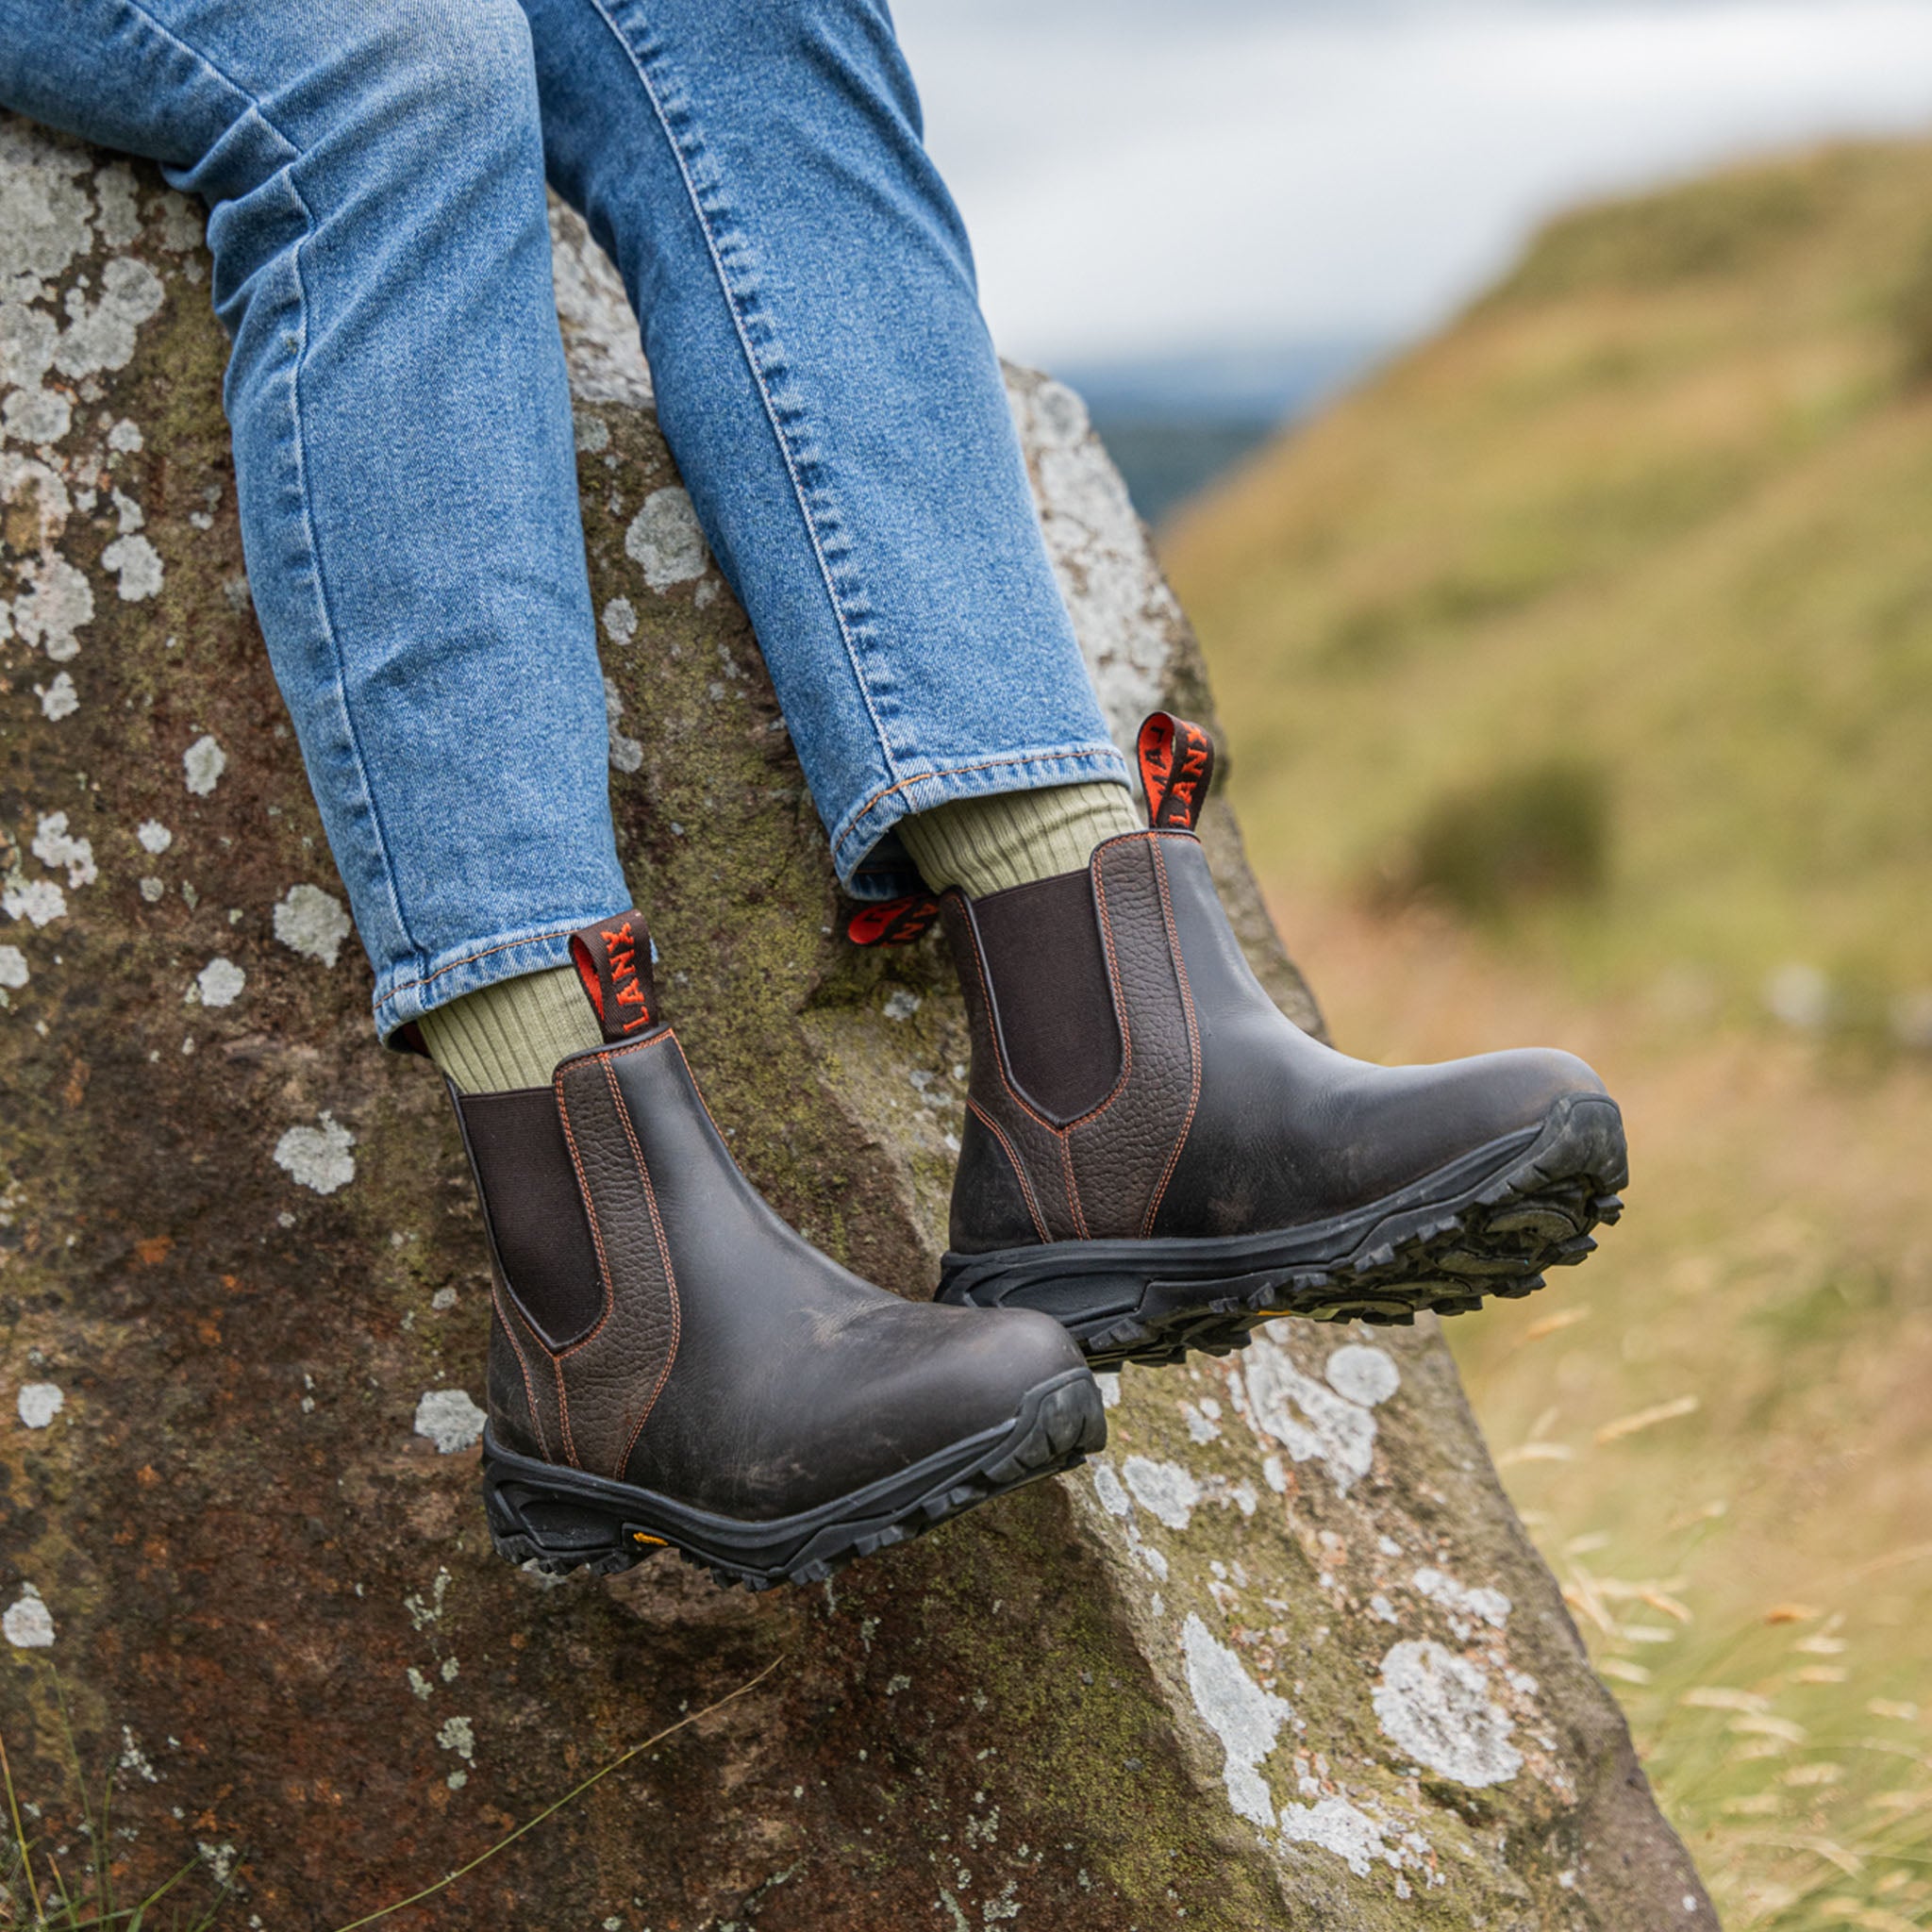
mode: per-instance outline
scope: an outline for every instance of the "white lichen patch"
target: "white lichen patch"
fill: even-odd
[[[0,990],[16,990],[26,986],[30,976],[26,957],[20,948],[10,945],[0,945]]]
[[[1125,1484],[1135,1499],[1167,1527],[1178,1530],[1188,1527],[1192,1511],[1202,1499],[1201,1486],[1189,1471],[1175,1463],[1154,1460],[1141,1456],[1129,1456],[1122,1466]]]
[[[76,889],[93,883],[98,875],[90,841],[71,835],[67,812],[60,811],[40,817],[31,848],[34,855],[50,869],[66,869],[68,887]]]
[[[606,676],[603,681],[606,704],[609,763],[612,769],[624,774],[633,774],[641,769],[643,761],[643,749],[640,741],[625,734],[620,727],[625,707],[621,693],[614,680]]]
[[[56,1641],[56,1627],[51,1613],[34,1585],[23,1582],[22,1593],[0,1618],[0,1633],[15,1647],[25,1649],[48,1648]]]
[[[64,305],[70,318],[54,356],[54,367],[66,376],[78,377],[125,367],[133,355],[139,326],[159,310],[165,294],[161,282],[145,264],[129,257],[108,259],[102,272],[100,300],[90,305],[80,289],[69,289]]]
[[[8,874],[0,891],[0,908],[9,918],[25,921],[37,927],[42,927],[65,916],[67,909],[65,895],[58,884],[51,880],[25,878],[16,871]]]
[[[1310,1805],[1286,1804],[1281,1810],[1279,1827],[1283,1840],[1315,1845],[1341,1857],[1356,1876],[1366,1876],[1377,1861],[1398,1870],[1409,1859],[1402,1844],[1390,1845],[1385,1827],[1344,1798],[1331,1794]]]
[[[119,597],[124,601],[138,602],[157,594],[161,588],[164,575],[163,560],[144,534],[122,535],[107,545],[102,554],[103,566],[117,576]]]
[[[1092,1478],[1095,1494],[1103,1508],[1114,1516],[1124,1518],[1132,1513],[1132,1502],[1119,1477],[1109,1463],[1103,1459],[1092,1464]]]
[[[1224,1776],[1231,1806],[1238,1815],[1265,1829],[1275,1824],[1274,1803],[1258,1768],[1272,1753],[1282,1727],[1293,1716],[1289,1703],[1253,1682],[1234,1651],[1219,1641],[1197,1614],[1190,1612],[1183,1626],[1182,1642],[1189,1689],[1199,1715],[1222,1742],[1225,1755]]]
[[[43,718],[51,722],[59,722],[79,709],[79,697],[72,675],[63,670],[45,688],[36,683],[32,688],[40,700]]]
[[[139,843],[150,855],[158,856],[166,852],[173,843],[174,835],[171,830],[158,820],[151,819],[144,822],[138,827],[135,835]]]
[[[86,576],[60,556],[50,553],[19,565],[19,575],[30,588],[12,601],[12,625],[25,642],[42,649],[49,659],[60,663],[74,658],[81,649],[77,632],[92,621],[95,608],[92,591]],[[61,517],[66,513],[65,491],[61,488],[58,499]],[[42,486],[43,523],[47,521],[47,490]],[[16,491],[0,488],[0,494],[10,498]]]
[[[0,405],[0,430],[19,442],[48,446],[65,439],[72,422],[71,406],[60,392],[38,387],[11,391]]]
[[[1366,1344],[1348,1343],[1333,1352],[1323,1371],[1331,1387],[1350,1400],[1369,1408],[1387,1401],[1399,1389],[1400,1375],[1394,1361],[1385,1351]]]
[[[680,487],[673,486],[652,491],[627,527],[625,538],[625,553],[641,567],[648,587],[661,594],[676,586],[704,576],[710,558],[690,495]]]
[[[884,1017],[891,1021],[906,1021],[914,1016],[920,1009],[922,1003],[921,997],[903,988],[897,988],[888,994],[882,1008]]]
[[[1243,1374],[1249,1419],[1256,1428],[1284,1448],[1295,1461],[1319,1460],[1327,1471],[1339,1493],[1344,1494],[1372,1470],[1377,1424],[1371,1406],[1299,1371],[1281,1345],[1263,1332],[1256,1333]],[[1378,1350],[1352,1343],[1335,1354],[1355,1357],[1341,1374],[1347,1384],[1384,1401],[1400,1384],[1392,1359]],[[1386,1365],[1386,1373],[1360,1358],[1370,1357]]]
[[[1509,1598],[1492,1588],[1466,1586],[1433,1567],[1425,1566],[1415,1571],[1411,1582],[1418,1592],[1460,1618],[1478,1620],[1499,1629],[1507,1623],[1512,1607]]]
[[[437,1742],[442,1749],[453,1752],[466,1762],[474,1760],[475,1743],[473,1720],[465,1716],[453,1716],[444,1721],[437,1735]]]
[[[130,1726],[123,1724],[123,1750],[119,1761],[120,1770],[132,1773],[150,1784],[160,1782],[160,1776]]]
[[[23,1424],[31,1429],[47,1428],[65,1405],[64,1391],[56,1384],[42,1381],[24,1384],[17,1394],[17,1412]]]
[[[204,734],[184,752],[182,759],[187,789],[193,795],[208,796],[213,792],[226,767],[226,755],[211,734]]]
[[[195,996],[201,1005],[208,1008],[225,1008],[234,1004],[246,985],[244,970],[225,958],[218,957],[208,963],[195,978]]]
[[[602,623],[605,632],[615,643],[629,643],[635,638],[638,628],[638,617],[635,608],[628,598],[620,596],[608,601],[602,612]]]
[[[84,186],[75,179],[89,168],[89,156],[77,148],[58,143],[17,122],[0,132],[0,281],[52,279],[93,246],[92,205]]]
[[[1220,1437],[1220,1405],[1209,1398],[1204,1398],[1201,1403],[1182,1402],[1179,1408],[1191,1441],[1198,1444],[1205,1444]]]
[[[293,885],[274,908],[273,924],[275,938],[290,949],[332,969],[337,962],[341,944],[351,932],[351,923],[341,902],[326,891],[309,883]]]
[[[1522,1754],[1509,1742],[1514,1722],[1491,1698],[1488,1676],[1479,1667],[1432,1641],[1406,1640],[1395,1644],[1384,1658],[1373,1703],[1380,1729],[1411,1761],[1466,1787],[1482,1788],[1508,1781],[1522,1768]]]
[[[474,1446],[479,1441],[487,1417],[464,1390],[453,1388],[426,1391],[418,1401],[413,1425],[414,1433],[434,1442],[440,1454],[455,1454]]]
[[[354,1135],[326,1110],[319,1115],[319,1125],[296,1125],[282,1133],[274,1151],[274,1160],[299,1184],[322,1195],[328,1195],[352,1182],[357,1169],[353,1158]]]

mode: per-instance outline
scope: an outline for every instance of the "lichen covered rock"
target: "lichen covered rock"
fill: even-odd
[[[668,1560],[614,1580],[550,1583],[491,1555],[476,1500],[475,1437],[487,1311],[477,1216],[436,1080],[370,1037],[367,979],[250,612],[197,209],[139,168],[0,119],[0,1685],[13,1773],[56,1844],[75,1814],[54,1673],[92,1778],[115,1775],[113,1857],[132,1888],[198,1855],[235,1887],[223,1924],[332,1927],[436,1880],[626,1747],[774,1667],[750,1693],[641,1757],[409,1922],[551,1927],[983,1928],[1708,1926],[1714,1923],[1541,1566],[1507,1510],[1435,1334],[1277,1329],[1239,1358],[1116,1383],[1107,1456],[813,1591],[734,1596]],[[563,219],[558,252],[622,852],[660,945],[659,983],[743,1165],[782,1212],[847,1262],[908,1295],[930,1291],[962,1106],[966,1026],[936,946],[867,956],[846,946],[822,839],[749,628],[696,533],[607,269]],[[1151,703],[1206,708],[1200,666],[1120,486],[1066,389],[1017,373],[1012,388],[1049,538],[1111,719],[1124,735]],[[1207,833],[1245,942],[1280,998],[1313,1024],[1217,806]]]

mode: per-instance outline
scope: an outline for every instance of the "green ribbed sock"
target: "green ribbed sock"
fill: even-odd
[[[492,1092],[549,1086],[556,1064],[567,1055],[600,1044],[602,1033],[575,968],[566,965],[498,982],[425,1013],[417,1024],[432,1061],[465,1093]]]
[[[1141,828],[1128,791],[1117,783],[1093,782],[955,801],[906,818],[897,826],[899,837],[932,891],[957,885],[974,898],[1085,868],[1095,846],[1107,839]]]

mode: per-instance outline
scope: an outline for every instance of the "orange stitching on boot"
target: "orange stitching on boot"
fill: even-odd
[[[1048,1232],[1029,1181],[1013,1147],[1005,1132],[981,1106],[968,1095],[967,1108],[995,1138],[1006,1154],[1020,1186],[1030,1218],[1042,1243],[1050,1243],[1053,1238]]]
[[[568,1406],[567,1391],[560,1359],[553,1356],[552,1360],[558,1393],[560,1427],[567,1458],[572,1467],[582,1468],[575,1447]]]
[[[607,1295],[604,1308],[593,1327],[559,1353],[564,1359],[594,1342],[608,1324],[614,1307],[614,1291]],[[671,1036],[668,1027],[665,1032],[649,1041],[612,1047],[595,1056],[600,1063],[605,1066],[608,1074],[610,1061],[616,1058],[625,1057],[665,1044]],[[584,1191],[588,1208],[588,1188]],[[578,1168],[580,1183],[583,1175]],[[592,1217],[594,1237],[595,1224]]]
[[[552,1459],[527,1362],[496,1285],[491,1283],[491,1301],[518,1363],[525,1388],[527,1407],[541,1456],[546,1461]]]
[[[966,924],[975,974],[980,987],[986,1015],[991,1057],[1000,1083],[1016,1106],[1037,1124],[1050,1133],[1059,1133],[1058,1125],[1037,1111],[1008,1077],[996,1016],[996,1010],[981,956],[977,935],[969,908]]]
[[[1141,1226],[1142,1238],[1149,1238],[1158,1211],[1185,1146],[1197,1106],[1201,1083],[1202,1069],[1197,1021],[1171,904],[1164,854],[1157,840],[1153,847],[1162,908],[1170,942],[1172,958],[1187,1019],[1191,1072],[1191,1091],[1187,1113],[1159,1183],[1150,1200]]]
[[[1116,1018],[1122,1041],[1123,1063],[1119,1077],[1107,1095],[1083,1116],[1068,1124],[1067,1133],[1091,1123],[1111,1107],[1125,1091],[1132,1071],[1131,1031],[1120,974],[1102,869],[1094,867],[1092,873],[1104,950],[1107,956]]]
[[[1076,1237],[1083,1240],[1091,1238],[1080,1201],[1072,1159],[1071,1134],[1070,1130],[1057,1130],[1059,1140],[1063,1180]]]
[[[585,1175],[569,1113],[561,1072],[554,1077],[553,1085],[559,1117],[598,1257],[600,1275],[604,1289],[604,1305],[598,1322],[588,1336],[562,1353],[567,1356],[600,1333],[608,1318],[614,1302],[614,1289],[593,1200]]]
[[[605,1067],[614,1105],[634,1155],[644,1191],[671,1301],[672,1335],[664,1364],[614,1471],[613,1479],[622,1481],[636,1442],[666,1383],[676,1356],[681,1333],[681,1306],[674,1270],[650,1176],[626,1105],[607,1055]]]

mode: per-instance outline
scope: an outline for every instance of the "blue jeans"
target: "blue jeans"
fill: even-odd
[[[616,260],[641,325],[663,426],[712,550],[753,621],[842,878],[858,896],[886,897],[914,885],[887,834],[905,814],[974,795],[1100,778],[1124,782],[1045,558],[958,216],[922,145],[918,101],[881,0],[0,0],[0,104],[142,157],[209,204],[214,305],[233,341],[225,387],[253,599],[375,979],[379,1032],[501,978],[564,963],[568,932],[630,904],[609,824],[605,706],[579,523],[570,398],[552,294],[545,176]]]

